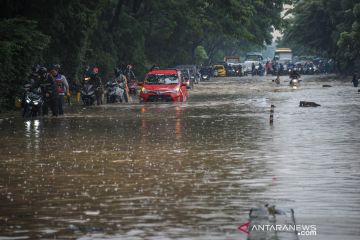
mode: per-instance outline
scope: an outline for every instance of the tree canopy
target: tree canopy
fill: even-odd
[[[289,20],[282,43],[287,45],[294,46],[298,49],[302,49],[303,53],[308,52],[335,59],[338,64],[339,71],[348,72],[353,71],[356,65],[359,66],[360,48],[359,38],[360,36],[360,1],[356,0],[303,0],[296,3],[290,13],[294,16]]]
[[[6,38],[1,35],[2,44],[0,53],[2,61],[7,61],[2,74],[6,77],[5,88],[13,87],[11,83],[18,83],[24,79],[34,63],[44,64],[59,63],[70,80],[77,80],[81,74],[86,65],[98,65],[104,77],[111,77],[113,67],[121,64],[133,63],[138,73],[144,73],[147,66],[156,65],[167,67],[187,63],[207,63],[218,60],[224,54],[235,54],[254,46],[261,47],[272,40],[271,32],[282,27],[281,13],[284,2],[289,4],[290,0],[276,0],[272,1],[262,0],[181,0],[94,0],[90,1],[80,0],[35,0],[31,1],[23,0],[1,0],[1,7],[0,32],[6,32]],[[22,53],[13,51],[15,46],[24,47]]]

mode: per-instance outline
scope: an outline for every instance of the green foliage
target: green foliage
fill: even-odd
[[[290,21],[286,30],[282,43],[291,46],[295,46],[303,52],[312,53],[332,58],[336,60],[341,71],[346,72],[352,71],[360,57],[360,45],[359,41],[360,33],[360,5],[359,1],[343,0],[304,0],[297,3],[292,11],[293,17]]]
[[[50,38],[38,31],[36,22],[17,18],[12,19],[8,19],[0,21],[0,97],[1,95],[0,109],[6,107],[13,106],[15,96],[21,92],[20,87],[26,78],[26,76],[30,71],[32,65],[41,61],[42,54],[48,45]]]
[[[204,64],[207,59],[208,61],[208,56],[206,51],[204,47],[200,45],[195,48],[195,55],[196,63],[197,65],[201,65]]]
[[[239,54],[254,47],[262,47],[264,43],[269,43],[272,39],[271,33],[274,28],[280,29],[284,26],[281,14],[284,3],[292,2],[288,0],[276,0],[272,1],[262,0],[249,1],[245,0],[146,0],[94,0],[90,1],[78,0],[38,0],[34,1],[12,0],[3,0],[0,12],[3,20],[19,16],[38,23],[38,30],[14,26],[13,31],[25,35],[29,33],[41,36],[44,46],[39,47],[39,43],[35,39],[26,43],[28,48],[38,50],[32,59],[22,63],[27,69],[35,62],[51,64],[60,63],[66,76],[71,80],[78,80],[87,65],[100,67],[100,72],[104,78],[112,77],[114,67],[118,65],[133,64],[138,75],[144,74],[146,70],[145,66],[157,65],[163,67],[172,67],[179,64],[195,63],[199,64],[213,62],[221,59],[224,54]],[[15,73],[9,67],[4,73],[8,79],[14,79],[27,72]],[[1,46],[1,56],[11,55],[9,48],[7,43]],[[13,35],[9,35],[11,42],[16,41]],[[8,60],[7,56],[4,61],[12,61],[17,64],[18,60]]]

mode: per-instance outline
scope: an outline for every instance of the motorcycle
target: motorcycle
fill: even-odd
[[[40,116],[42,111],[43,100],[40,89],[36,89],[31,91],[26,85],[25,87],[25,91],[26,91],[24,99],[23,108],[23,117],[33,117]]]
[[[201,76],[201,80],[204,81],[208,81],[209,79],[209,75],[207,74],[202,74]]]
[[[40,84],[40,86],[42,94],[43,101],[42,112],[43,115],[48,115],[48,111],[49,107],[51,107],[53,99],[53,91],[52,87],[50,83],[42,83],[44,84]]]
[[[106,97],[107,103],[114,103],[120,101],[118,102],[122,102],[123,101],[124,91],[119,85],[117,82],[113,81],[108,81],[106,85]]]
[[[296,77],[295,77],[291,78],[291,79],[289,83],[290,87],[295,88],[299,87],[300,80]]]
[[[136,80],[134,79],[133,79],[129,81],[129,94],[131,94],[135,96],[137,95],[137,88],[138,84]]]
[[[242,69],[241,68],[237,68],[236,71],[236,76],[242,76]]]
[[[93,105],[96,99],[95,90],[92,84],[87,83],[85,84],[84,84],[82,89],[81,90],[81,97],[84,104],[84,105],[89,106]]]

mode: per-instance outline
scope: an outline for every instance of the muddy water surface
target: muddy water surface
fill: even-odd
[[[360,110],[359,106],[360,94],[347,82],[331,77],[305,77],[299,89],[291,90],[285,81],[278,87],[268,80],[272,77],[254,78],[230,78],[213,80],[201,84],[191,91],[189,101],[184,104],[118,104],[87,108],[77,106],[67,110],[66,117],[25,120],[18,117],[0,120],[0,239],[67,239],[246,239],[246,235],[236,228],[247,221],[249,209],[255,205],[269,203],[281,207],[293,207],[298,224],[317,224],[317,236],[303,237],[299,239],[360,239],[360,169],[359,150]],[[315,101],[323,106],[316,108],[298,108],[299,100]],[[273,127],[269,125],[270,104],[276,105]],[[322,88],[322,84],[331,84],[333,88]]]

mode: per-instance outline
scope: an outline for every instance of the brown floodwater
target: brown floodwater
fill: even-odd
[[[118,104],[90,107],[74,106],[66,109],[67,113],[64,117],[25,120],[20,117],[0,119],[0,239],[211,239],[247,239],[246,234],[238,230],[239,226],[247,221],[250,208],[259,204],[269,203],[281,207],[294,209],[297,224],[316,224],[317,236],[300,237],[300,239],[342,240],[358,240],[360,235],[360,109],[359,105],[360,95],[350,82],[332,76],[308,77],[304,77],[299,89],[290,89],[286,81],[278,87],[271,82],[272,77],[219,78],[201,84],[191,91],[188,102],[183,104]],[[300,100],[314,101],[322,105],[317,108],[299,108]],[[274,124],[269,125],[269,112],[271,103],[275,105]],[[323,88],[322,84],[331,84],[332,88]]]

